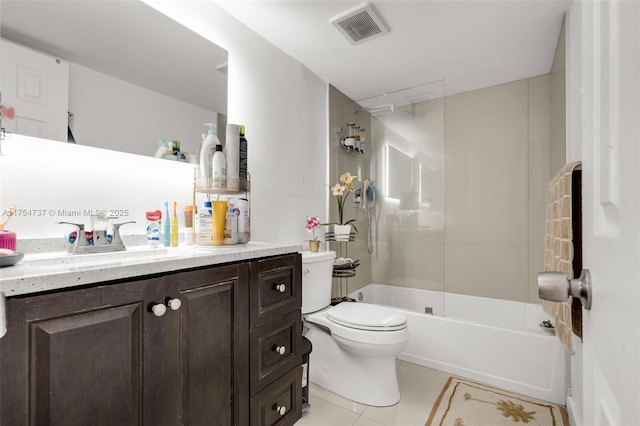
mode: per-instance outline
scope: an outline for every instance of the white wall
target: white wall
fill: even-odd
[[[212,2],[164,0],[143,0],[230,52],[229,53],[228,122],[245,124],[249,148],[248,159],[252,182],[252,240],[295,241],[309,239],[304,227],[306,216],[326,211],[327,195],[327,97],[328,86],[305,67],[249,29]]]
[[[299,243],[308,238],[303,226],[306,214],[326,211],[327,85],[302,65],[254,33],[211,2],[152,2],[164,11],[171,11],[177,20],[229,51],[229,122],[246,124],[249,144],[249,167],[252,183],[252,240]],[[90,208],[95,201],[104,206],[120,206],[130,209],[136,220],[143,221],[145,211],[158,208],[163,199],[190,199],[192,170],[188,165],[164,164],[158,160],[127,154],[115,153],[107,156],[103,150],[62,144],[44,153],[21,137],[13,135],[12,140],[3,142],[0,207],[5,208],[12,202],[20,207],[37,209],[46,200],[46,209],[53,202]],[[51,219],[14,219],[8,228],[18,232],[20,238],[31,236],[60,236],[61,232]],[[79,156],[71,155],[67,149],[79,149]],[[108,126],[95,131],[109,132]],[[168,167],[160,172],[156,167]],[[135,228],[141,232],[140,223]]]

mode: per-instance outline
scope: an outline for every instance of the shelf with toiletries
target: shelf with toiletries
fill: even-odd
[[[352,226],[349,234],[342,234],[336,233],[331,226],[325,234],[325,240],[329,243],[333,243],[337,244],[336,250],[336,259],[334,260],[333,271],[333,277],[340,279],[340,287],[344,284],[341,279],[355,277],[356,275],[356,269],[360,264],[359,259],[352,259],[348,257],[347,243],[355,241],[356,235],[355,231]]]
[[[207,135],[202,135],[203,139],[198,160],[199,165],[194,170],[193,203],[193,226],[191,230],[192,242],[199,246],[223,246],[249,243],[250,238],[250,178],[247,168],[247,143],[244,126],[230,123],[226,124],[226,143],[224,147],[217,136],[215,123],[204,123],[209,129]]]
[[[214,177],[194,177],[193,198],[193,226],[191,230],[191,239],[195,245],[209,247],[245,244],[250,241],[250,212],[251,208],[250,183],[249,179],[235,178],[226,178],[222,183]]]
[[[221,183],[214,178],[210,177],[196,177],[194,183],[196,192],[212,194],[242,194],[250,191],[250,182],[248,179],[232,178],[226,178],[226,183]]]
[[[354,123],[347,123],[348,133],[346,137],[340,139],[340,146],[348,152],[354,154],[365,154],[365,129],[359,126]]]

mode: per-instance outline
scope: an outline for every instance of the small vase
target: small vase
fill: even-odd
[[[349,224],[345,225],[333,225],[333,229],[334,235],[336,241],[349,241],[349,239],[351,231],[351,226],[352,225]]]
[[[320,245],[320,241],[316,241],[312,240],[313,241],[309,241],[309,250],[312,252],[318,252],[319,250]]]

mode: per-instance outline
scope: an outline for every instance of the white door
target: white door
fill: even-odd
[[[575,1],[569,20],[569,51],[568,77],[569,81],[569,152],[581,149],[583,164],[583,266],[591,271],[593,291],[592,309],[583,314],[583,390],[582,419],[585,425],[640,425],[640,210],[638,201],[640,190],[640,1]]]
[[[16,117],[12,120],[3,120],[3,126],[8,132],[60,141],[67,142],[69,70],[68,65],[56,59],[2,39],[1,51],[2,75],[1,82],[2,100],[3,104],[14,108]]]

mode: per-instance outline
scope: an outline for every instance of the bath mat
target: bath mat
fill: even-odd
[[[456,377],[450,377],[433,408],[425,426],[495,426],[521,424],[547,426],[568,426],[569,423],[565,408],[558,405],[502,390]]]

